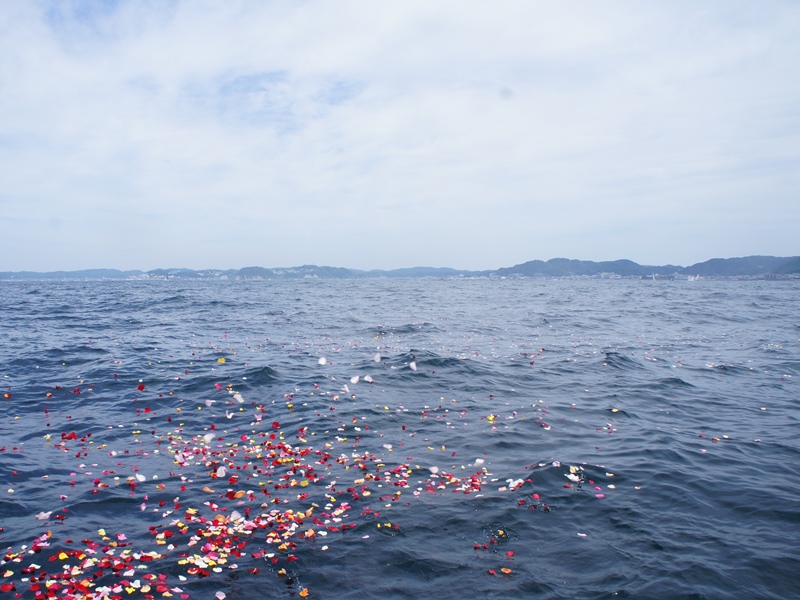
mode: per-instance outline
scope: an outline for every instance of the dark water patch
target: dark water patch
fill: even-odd
[[[7,500],[0,500],[0,513],[4,520],[14,517],[30,516],[28,509],[24,506],[15,502]]]
[[[151,300],[150,306],[167,305],[171,305],[169,304],[180,306],[182,307],[187,300],[187,296],[181,294],[169,295],[165,297]]]
[[[442,333],[446,329],[429,322],[421,322],[419,323],[406,323],[398,325],[384,325],[374,329],[365,330],[364,334],[381,335],[392,335],[403,336],[408,335],[412,336],[423,334],[428,334],[433,333],[437,334]]]
[[[246,368],[241,375],[242,384],[249,388],[257,386],[268,385],[280,379],[280,374],[276,369],[265,365],[266,366]]]
[[[732,364],[726,364],[713,362],[706,365],[707,369],[712,370],[717,373],[725,375],[744,375],[753,369],[742,365]]]
[[[606,351],[603,365],[622,370],[629,370],[636,371],[644,368],[643,364],[632,357],[612,351]]]
[[[690,383],[678,377],[667,377],[659,380],[652,389],[659,390],[668,390],[676,388],[680,389],[686,387],[691,388],[695,387]]]

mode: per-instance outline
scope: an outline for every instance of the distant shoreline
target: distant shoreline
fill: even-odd
[[[712,259],[686,267],[671,265],[654,266],[642,265],[626,259],[599,262],[557,258],[546,261],[536,260],[493,270],[477,271],[430,267],[417,267],[387,270],[363,270],[313,265],[285,268],[247,267],[239,269],[207,269],[197,270],[181,268],[154,269],[150,271],[105,269],[88,269],[72,271],[35,272],[31,271],[0,272],[0,280],[169,280],[173,279],[237,281],[243,280],[306,279],[347,279],[446,278],[450,277],[499,279],[526,278],[659,279],[745,278],[768,279],[789,279],[800,278],[800,257],[749,256],[740,258]]]

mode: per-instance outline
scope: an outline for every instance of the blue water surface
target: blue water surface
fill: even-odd
[[[47,582],[60,582],[54,597],[287,598],[797,598],[800,567],[800,443],[797,406],[800,371],[800,283],[789,281],[669,281],[410,279],[398,280],[0,282],[0,367],[4,395],[0,420],[0,580],[10,589],[0,597],[42,598]]]

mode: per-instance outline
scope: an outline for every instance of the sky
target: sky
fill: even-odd
[[[558,257],[600,261],[627,258],[646,265],[689,265],[715,257],[800,255],[800,4],[794,0],[763,2],[717,0],[529,2],[401,1],[8,1],[0,4],[0,271],[34,270],[284,267],[312,264],[362,269],[428,266],[481,270]]]

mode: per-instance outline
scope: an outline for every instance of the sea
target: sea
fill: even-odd
[[[0,598],[388,599],[537,598],[800,598],[800,281],[497,279],[412,279],[215,281],[4,281],[0,283]]]

